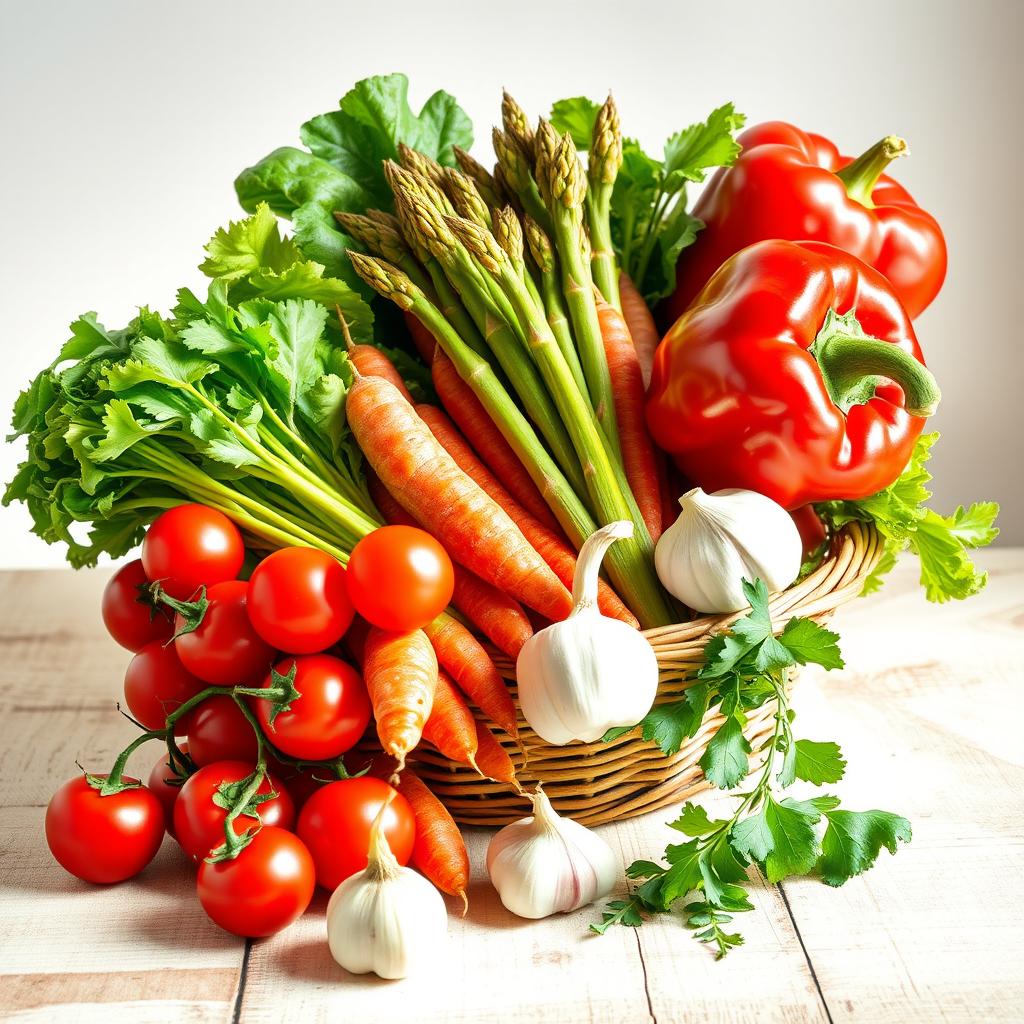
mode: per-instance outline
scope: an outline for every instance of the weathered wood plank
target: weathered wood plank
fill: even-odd
[[[883,851],[875,868],[836,891],[809,880],[784,885],[833,1020],[970,1022],[1020,1019],[1024,993],[1024,748],[1020,738],[1019,701],[1024,689],[1024,560],[1019,553],[991,552],[983,557],[994,568],[988,589],[970,602],[934,607],[919,595],[911,566],[904,566],[881,593],[841,611],[839,622],[849,669],[841,673],[808,673],[796,694],[801,735],[840,739],[850,764],[847,778],[836,789],[850,808],[884,807],[904,814],[913,821],[914,840],[893,858]]]

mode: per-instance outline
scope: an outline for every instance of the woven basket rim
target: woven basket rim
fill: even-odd
[[[502,734],[500,740],[514,762],[524,787],[540,781],[556,809],[589,826],[644,813],[679,802],[709,787],[698,765],[707,740],[723,720],[714,710],[706,715],[697,734],[674,755],[664,755],[653,743],[643,740],[637,728],[608,743],[571,743],[558,747],[543,743],[519,714],[521,746]],[[825,621],[838,607],[857,596],[883,553],[884,542],[872,525],[854,521],[837,531],[820,566],[787,589],[769,596],[769,611],[777,634],[794,615]],[[494,826],[516,820],[529,810],[524,797],[503,784],[483,778],[466,765],[456,764],[429,747],[416,750],[414,767],[461,824]],[[688,621],[643,631],[657,657],[660,677],[656,704],[677,700],[695,682],[707,639],[748,613],[741,611],[727,615],[698,616]],[[776,706],[767,704],[750,715],[746,732],[753,748],[770,732]],[[511,683],[510,690],[516,699],[514,667],[509,658],[492,651],[496,668]]]

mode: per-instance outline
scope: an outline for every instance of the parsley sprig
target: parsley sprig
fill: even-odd
[[[750,777],[752,747],[743,733],[750,713],[770,702],[775,702],[774,730],[756,752],[763,759],[749,787],[737,793],[738,803],[731,817],[711,820],[703,807],[689,801],[669,827],[687,837],[685,842],[667,846],[662,862],[636,861],[627,868],[627,877],[638,883],[624,900],[612,901],[593,930],[602,934],[614,923],[637,927],[651,914],[668,911],[689,894],[699,897],[683,907],[687,926],[721,958],[743,941],[742,935],[725,930],[735,914],[753,909],[748,892],[748,868],[755,863],[770,882],[817,872],[825,883],[837,886],[872,866],[883,846],[894,854],[899,841],[911,840],[910,822],[888,811],[842,811],[837,797],[825,795],[802,800],[779,795],[798,780],[818,786],[838,783],[847,767],[838,744],[795,738],[786,685],[788,669],[813,662],[827,669],[843,667],[837,635],[809,619],[792,618],[775,637],[768,606],[768,590],[760,580],[743,584],[752,612],[708,642],[698,680],[681,701],[654,708],[641,724],[643,736],[668,754],[676,752],[685,738],[694,736],[708,708],[716,708],[725,720],[710,741],[700,763],[708,780],[719,789],[735,789]],[[627,730],[614,730],[606,740]]]

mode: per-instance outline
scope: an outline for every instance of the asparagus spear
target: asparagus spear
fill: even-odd
[[[474,182],[468,175],[452,168],[444,168],[444,188],[459,215],[482,225],[488,225],[491,220],[490,209],[483,199]]]
[[[439,188],[443,188],[445,168],[435,160],[423,154],[403,143],[398,143],[398,150],[399,162],[403,168],[420,176]]]
[[[610,94],[597,116],[593,133],[588,169],[589,188],[586,203],[587,222],[593,247],[591,262],[594,279],[606,301],[621,311],[621,304],[618,286],[618,271],[611,237],[610,220],[610,204],[615,180],[622,163],[622,140],[618,111]]]
[[[622,473],[617,471],[613,456],[607,451],[599,423],[586,397],[580,393],[541,308],[536,303],[506,253],[489,232],[465,218],[448,218],[447,223],[473,256],[503,287],[528,333],[531,352],[569,434],[584,472],[586,487],[597,519],[602,525],[626,518],[634,522],[634,535],[620,544],[618,553],[607,555],[609,572],[617,589],[641,620],[667,622],[672,621],[672,612],[664,596],[653,567],[653,543]]]
[[[534,153],[534,131],[526,114],[518,103],[507,91],[503,90],[501,109],[503,126],[506,133],[516,144],[528,160],[532,160]]]
[[[581,394],[587,394],[587,388],[577,350],[573,341],[569,323],[557,277],[556,258],[549,239],[535,220],[527,216],[525,220],[525,235],[532,257],[538,268],[541,280],[541,293],[546,317]]]
[[[474,183],[481,196],[490,207],[499,207],[504,205],[505,197],[501,186],[486,168],[460,147],[456,146],[453,151],[460,168]]]
[[[583,258],[582,246],[587,244],[583,228],[583,204],[587,186],[575,146],[567,132],[548,158],[548,147],[541,144],[542,132],[538,130],[538,156],[537,175],[548,201],[562,273],[562,285],[590,398],[604,433],[608,448],[621,463],[621,458],[611,382],[592,287],[593,281],[589,262]]]
[[[550,233],[551,219],[531,172],[529,163],[516,143],[505,133],[494,127],[492,134],[492,140],[504,182],[510,191],[518,197],[525,211],[539,223]]]

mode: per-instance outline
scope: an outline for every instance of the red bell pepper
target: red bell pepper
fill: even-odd
[[[939,400],[938,386],[926,367],[910,321],[886,278],[847,252],[823,243],[770,240],[748,247],[726,261],[656,350],[646,412],[653,439],[674,457],[683,474],[707,491],[736,486],[761,492],[791,509],[813,501],[863,498],[884,489],[897,478],[910,459],[915,441]]]
[[[945,277],[947,257],[944,236],[935,219],[916,204],[906,189],[882,172],[895,157],[907,152],[904,140],[889,136],[855,160],[840,155],[833,142],[782,122],[770,122],[752,127],[738,137],[743,149],[734,166],[717,171],[692,212],[706,224],[693,245],[683,251],[677,270],[677,290],[667,303],[668,323],[679,317],[725,259],[754,242],[773,238],[827,242],[848,251],[886,275],[912,319],[921,313],[937,295]]]

